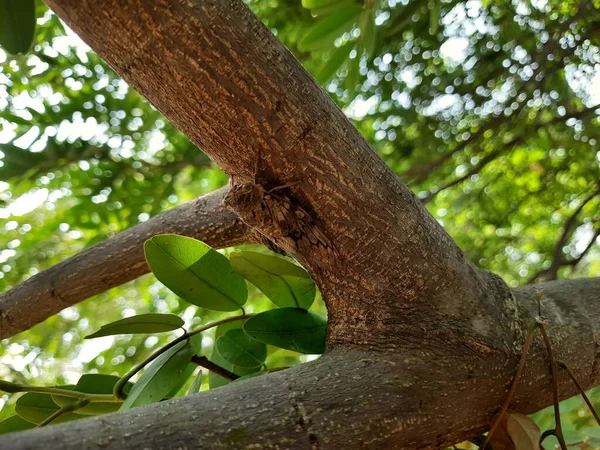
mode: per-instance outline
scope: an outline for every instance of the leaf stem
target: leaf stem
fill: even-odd
[[[593,416],[598,424],[600,426],[600,418],[598,414],[595,410],[592,404],[581,385],[578,381],[573,373],[567,365],[567,364],[561,361],[556,361],[558,365],[561,369],[565,370],[579,391],[590,411]]]
[[[209,323],[197,329],[185,333],[154,352],[141,362],[136,365],[125,374],[115,385],[113,389],[113,394],[116,399],[121,400],[125,400],[126,396],[123,391],[126,384],[134,375],[159,356],[179,343],[195,335],[203,332],[220,325],[239,320],[243,320],[252,317],[254,314],[241,314],[243,315],[234,316]]]
[[[48,417],[38,424],[37,427],[41,427],[45,426],[49,424],[57,418],[62,415],[66,413],[75,411],[85,406],[90,402],[86,398],[73,403],[65,405],[53,413]]]
[[[535,331],[537,327],[537,322],[534,322],[529,328],[522,350],[517,371],[513,379],[505,400],[501,407],[500,411],[496,416],[488,433],[481,447],[482,449],[486,449],[489,442],[493,434],[501,422],[502,417],[506,413],[516,390],[518,382],[524,369],[527,353],[532,344]]]
[[[27,392],[33,392],[59,396],[73,398],[83,401],[93,402],[112,403],[119,402],[110,394],[97,394],[85,393],[67,389],[47,387],[41,387],[24,385],[0,380],[0,390],[10,393]]]

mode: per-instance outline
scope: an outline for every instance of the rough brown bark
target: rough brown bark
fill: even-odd
[[[282,372],[241,382],[211,392],[124,413],[10,436],[2,442],[9,448],[27,448],[51,441],[61,448],[321,448],[431,449],[456,442],[484,429],[502,401],[516,367],[524,335],[535,313],[535,301],[529,288],[511,292],[497,276],[475,268],[433,218],[375,154],[330,99],[293,58],[239,0],[129,0],[48,0],[49,5],[124,77],[233,177],[235,188],[227,203],[245,222],[305,263],[321,289],[329,311],[328,350],[319,361]],[[550,330],[559,354],[588,387],[600,381],[596,365],[598,311],[589,311],[597,298],[599,279],[546,285],[545,311],[557,328]],[[527,413],[550,403],[547,362],[539,346],[532,351],[525,377],[514,405]],[[565,299],[578,289],[578,303],[571,304]],[[575,392],[561,382],[563,396]],[[269,195],[271,188],[290,185]]]
[[[249,232],[249,228],[240,221],[237,216],[224,208],[221,203],[228,189],[224,188],[189,203],[165,212],[147,221],[118,234],[32,277],[15,288],[0,295],[0,339],[8,337],[27,329],[65,308],[85,299],[136,278],[150,271],[143,256],[143,242],[157,233],[176,233],[203,240],[213,247],[220,248],[254,241],[253,235]]]

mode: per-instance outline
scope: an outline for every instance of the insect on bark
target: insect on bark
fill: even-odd
[[[269,190],[265,189],[262,184],[254,182],[245,182],[240,184],[233,183],[229,192],[223,200],[224,205],[235,213],[248,225],[254,229],[263,243],[275,251],[281,250],[292,255],[315,246],[327,252],[335,250],[330,242],[307,212],[294,201],[281,193],[289,184]]]

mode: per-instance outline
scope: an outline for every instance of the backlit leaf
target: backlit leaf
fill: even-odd
[[[169,234],[155,236],[145,242],[144,249],[147,261],[155,277],[183,299],[198,306],[219,311],[233,311],[241,308],[247,299],[247,287],[245,281],[232,267],[227,258],[200,241],[187,237]]]
[[[102,326],[99,330],[92,334],[85,337],[85,339],[95,338],[105,336],[123,334],[132,334],[155,333],[170,331],[174,330],[183,326],[185,322],[179,317],[172,314],[166,314],[150,313],[130,317],[113,322]]]
[[[229,259],[235,270],[258,288],[279,307],[295,307],[309,309],[315,299],[316,287],[309,274],[302,268],[281,257],[248,251],[240,251],[232,254]]]
[[[188,341],[183,341],[168,350],[153,361],[144,371],[141,377],[134,385],[122,406],[121,409],[124,410],[160,401],[176,386],[180,383],[182,377],[186,376],[186,370],[191,360],[193,353],[192,348]]]

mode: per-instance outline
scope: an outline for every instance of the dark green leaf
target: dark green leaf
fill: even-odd
[[[102,326],[99,330],[92,334],[85,337],[87,339],[120,334],[132,334],[155,333],[170,331],[174,330],[183,326],[185,322],[179,317],[172,314],[167,314],[149,313],[130,317],[113,322]]]
[[[160,401],[176,386],[180,383],[182,377],[186,376],[186,370],[191,360],[193,353],[192,346],[186,341],[179,343],[161,355],[146,368],[140,378],[135,384],[121,407],[124,410]]]
[[[27,421],[35,424],[39,424],[61,408],[53,401],[51,395],[39,393],[26,393],[17,400],[15,407],[15,412],[21,417]],[[66,413],[55,419],[52,423],[59,423],[79,419],[83,416],[72,413]]]
[[[233,365],[233,364],[223,358],[218,351],[216,345],[214,345],[212,354],[210,360],[214,363],[237,375],[242,376],[248,375],[260,371],[262,364],[253,368],[245,368]],[[219,338],[231,330],[241,330],[243,322],[241,321],[235,321],[219,325],[215,331],[215,342],[219,340]],[[209,371],[208,380],[210,389],[222,386],[229,383],[230,381],[211,371]]]
[[[310,28],[302,40],[298,44],[299,49],[303,51],[309,51],[316,50],[329,45],[337,38],[345,32],[350,30],[356,24],[363,6],[355,3],[344,8],[337,13],[323,18]]]
[[[34,38],[36,19],[35,4],[34,0],[0,0],[0,45],[11,54],[26,53],[30,48]]]
[[[297,307],[306,309],[310,308],[315,298],[316,288],[313,281],[305,270],[283,258],[250,251],[234,252],[230,257],[231,263],[236,270],[259,289],[279,307]]]
[[[227,258],[200,241],[187,237],[169,234],[155,236],[145,242],[144,249],[147,261],[154,275],[166,286],[186,301],[198,306],[219,311],[233,311],[241,308],[247,299],[247,287],[244,280],[232,267]]]
[[[263,365],[267,355],[267,349],[265,344],[253,339],[240,329],[229,330],[224,336],[217,339],[216,344],[217,349],[221,356],[233,365],[248,368],[252,368]]]
[[[280,308],[261,313],[246,320],[243,327],[244,331],[253,338],[267,344],[307,354],[319,354],[324,352],[326,335],[326,318],[312,312],[297,308]]]
[[[34,428],[35,424],[25,420],[18,415],[14,415],[0,421],[0,434],[2,434],[20,431],[32,428]]]

